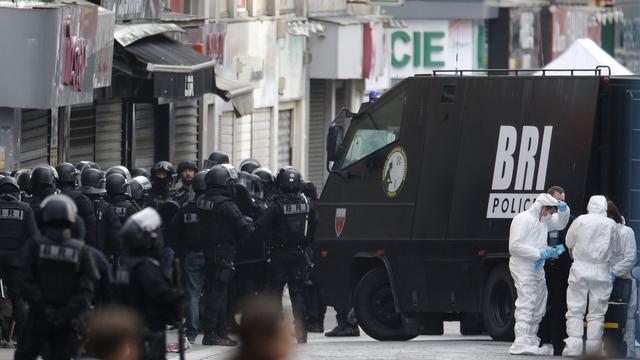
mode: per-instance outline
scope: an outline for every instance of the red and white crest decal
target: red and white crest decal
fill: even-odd
[[[336,236],[339,238],[344,228],[346,220],[346,208],[338,208],[336,209],[335,222],[335,228]]]

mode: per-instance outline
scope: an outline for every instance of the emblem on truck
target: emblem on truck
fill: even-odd
[[[398,146],[391,150],[386,159],[382,173],[382,185],[387,197],[392,198],[396,197],[400,192],[405,181],[407,173],[407,166],[408,164],[406,150],[402,147]]]
[[[340,236],[344,228],[346,221],[346,208],[336,208],[335,221],[335,232],[337,237],[341,237]]]
[[[553,130],[553,126],[545,126],[541,129],[535,126],[522,126],[520,138],[515,126],[500,126],[491,190],[488,201],[487,218],[506,219],[511,218],[530,207],[540,193],[546,191],[545,186],[551,141]]]

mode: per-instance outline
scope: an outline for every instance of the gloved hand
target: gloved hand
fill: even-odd
[[[616,281],[615,280],[617,276],[612,272],[610,274],[612,283]]]
[[[556,252],[554,248],[547,246],[546,247],[540,250],[540,256],[541,257],[538,259],[543,261],[548,259],[554,256]]]
[[[559,211],[562,212],[566,212],[568,209],[568,205],[563,201],[559,200],[558,202],[558,206],[557,206]]]
[[[563,244],[560,244],[553,247],[555,253],[553,257],[553,258],[557,258],[562,254],[565,252],[565,248]]]

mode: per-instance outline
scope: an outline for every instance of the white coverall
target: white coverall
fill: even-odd
[[[566,345],[562,356],[582,356],[584,327],[583,322],[588,302],[586,351],[590,354],[600,355],[602,351],[602,338],[604,322],[604,317],[608,308],[608,303],[612,289],[611,273],[613,268],[610,262],[613,254],[620,253],[620,246],[618,238],[618,230],[615,222],[607,217],[607,199],[603,196],[592,196],[587,207],[588,214],[579,216],[571,225],[566,236],[566,245],[571,251],[574,261],[571,268],[568,282],[567,299],[568,310],[566,315],[568,337],[565,341]]]
[[[620,247],[615,249],[620,251],[613,254],[609,263],[612,269],[611,271],[618,277],[630,277],[630,273],[636,263],[636,243],[634,231],[623,224],[615,224],[618,232]],[[637,289],[635,279],[632,279],[632,290],[628,305],[627,319],[626,324],[624,338],[627,345],[627,357],[634,357],[635,349],[635,315],[637,308]]]
[[[511,354],[532,355],[553,355],[553,350],[550,346],[539,347],[540,340],[537,336],[539,324],[545,314],[547,299],[547,291],[545,277],[544,266],[536,270],[534,264],[540,257],[540,251],[547,247],[547,239],[549,231],[562,230],[567,224],[570,217],[570,209],[541,218],[541,211],[544,206],[558,206],[558,201],[548,194],[541,194],[529,209],[515,216],[510,226],[509,245],[510,259],[509,266],[517,293],[517,298],[515,304],[515,340],[509,350]]]

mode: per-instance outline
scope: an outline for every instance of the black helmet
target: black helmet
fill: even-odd
[[[2,176],[0,179],[0,195],[8,195],[12,196],[16,200],[20,200],[20,188],[17,182],[13,177],[7,176]]]
[[[150,176],[149,172],[146,169],[142,168],[136,168],[131,171],[131,176],[134,177],[143,176],[147,178],[151,177]]]
[[[303,181],[301,185],[301,189],[305,196],[311,199],[317,200],[318,198],[317,189],[315,185],[311,182],[309,181]]]
[[[70,163],[63,163],[56,166],[56,170],[59,176],[58,183],[69,183],[75,184],[77,180],[77,177],[80,173],[75,166]]]
[[[88,167],[93,168],[98,170],[102,170],[100,166],[96,162],[90,161],[79,161],[75,166],[75,167],[80,173],[86,167]]]
[[[172,176],[174,171],[173,166],[170,162],[166,161],[160,161],[156,163],[155,163],[151,169],[151,174],[153,177],[156,173],[160,172],[164,172],[168,175],[166,176],[168,177]]]
[[[206,190],[207,186],[206,181],[206,176],[208,172],[208,170],[204,170],[199,172],[197,172],[192,181],[192,188],[194,192],[198,195],[203,194]]]
[[[222,152],[216,151],[214,152],[213,152],[209,155],[208,160],[205,160],[203,166],[204,168],[209,169],[216,165],[225,164],[229,164],[229,159],[228,155]]]
[[[41,205],[41,218],[43,224],[60,223],[70,226],[76,222],[77,208],[72,199],[65,195],[50,195],[44,199]]]
[[[193,161],[183,161],[178,164],[177,169],[177,174],[180,175],[184,170],[189,169],[193,170],[194,172],[198,172],[198,168],[197,164]]]
[[[103,172],[97,169],[89,167],[85,167],[81,172],[80,181],[81,185],[80,190],[82,193],[89,194],[102,194],[106,192],[106,191],[103,185],[104,181]]]
[[[109,196],[124,195],[129,193],[129,188],[127,180],[125,177],[118,173],[114,173],[106,177],[106,191]]]
[[[0,175],[4,176],[9,177],[11,176],[11,172],[9,171],[0,171]]]
[[[259,167],[261,168],[258,168],[253,171],[253,175],[255,175],[259,177],[264,186],[270,186],[274,184],[275,182],[275,178],[271,171],[267,168],[263,167]]]
[[[130,251],[150,250],[158,245],[158,238],[160,235],[160,230],[162,223],[160,215],[152,208],[145,208],[131,216],[123,225],[119,233],[121,239],[124,246]]]
[[[121,165],[117,165],[119,166],[114,166],[108,169],[107,170],[105,174],[105,178],[110,176],[112,174],[117,173],[123,176],[126,180],[130,180],[131,179],[131,175],[128,169]]]
[[[257,169],[261,167],[261,164],[256,160],[252,158],[249,158],[242,161],[239,166],[239,170],[242,172],[245,172],[250,174]]]
[[[30,192],[31,186],[30,182],[31,176],[31,170],[27,169],[20,169],[14,174],[14,178],[16,179],[18,185],[21,190],[26,192]]]
[[[232,166],[228,164],[219,164],[221,165],[216,165],[210,169],[206,175],[205,180],[206,184],[208,188],[216,187],[221,188],[225,188],[238,179],[238,174],[236,169]]]
[[[131,195],[132,199],[137,200],[143,200],[145,193],[149,191],[152,187],[151,183],[147,177],[141,176],[137,176],[130,180],[129,186],[130,184]]]
[[[301,174],[294,168],[289,166],[287,166],[280,169],[276,178],[276,182],[281,190],[286,191],[296,191],[300,189],[302,180]]]
[[[32,189],[40,187],[48,187],[55,188],[55,185],[57,177],[57,172],[54,173],[55,169],[47,165],[43,165],[41,166],[37,166],[33,171],[31,175],[30,184]]]

